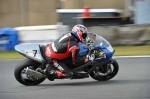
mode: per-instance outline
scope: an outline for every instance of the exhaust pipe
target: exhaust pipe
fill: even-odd
[[[36,77],[40,78],[44,78],[45,76],[41,73],[28,68],[28,66],[25,71],[26,74]]]

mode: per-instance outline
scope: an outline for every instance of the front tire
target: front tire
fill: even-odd
[[[22,71],[25,69],[23,68],[32,67],[33,71],[34,70],[40,66],[40,63],[38,63],[32,60],[28,59],[25,59],[19,63],[16,67],[14,71],[14,75],[17,81],[22,84],[27,86],[36,85],[37,85],[43,82],[46,78],[42,78],[34,81],[32,81],[28,79],[24,79],[22,75]]]
[[[115,59],[111,59],[111,63],[108,63],[113,66],[113,69],[110,74],[109,74],[105,76],[100,76],[95,73],[95,71],[94,71],[91,73],[90,74],[91,77],[96,80],[101,81],[106,81],[112,79],[114,77],[115,77],[119,70],[119,66],[116,60]]]

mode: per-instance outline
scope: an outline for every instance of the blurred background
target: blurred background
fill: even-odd
[[[150,0],[0,0],[0,51],[7,51],[14,50],[14,45],[22,43],[41,43],[45,44],[51,42],[59,36],[67,31],[71,30],[72,26],[78,24],[82,24],[86,26],[90,32],[97,33],[105,38],[114,46],[136,46],[149,46],[150,44]]]
[[[93,25],[112,25],[129,24],[133,23],[137,24],[146,23],[150,23],[150,11],[149,13],[150,7],[150,1],[148,0],[97,0],[41,0],[0,0],[0,27],[17,27],[24,26],[45,25],[53,25],[59,23],[57,22],[62,22],[66,25],[74,25],[75,19],[75,17],[81,17],[83,12],[83,11],[78,9],[82,9],[86,6],[89,6],[90,9],[98,9],[90,12],[90,16],[93,17],[101,18],[101,21],[99,18],[99,24],[93,23]],[[111,22],[106,22],[108,20]],[[107,18],[107,20],[104,19]],[[62,10],[65,9],[67,10]]]

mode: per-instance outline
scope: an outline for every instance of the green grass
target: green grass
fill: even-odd
[[[25,58],[25,57],[21,55],[17,52],[0,52],[0,60],[11,59],[21,59]]]
[[[145,55],[150,55],[150,46],[117,46],[113,47],[115,50],[115,56],[130,56]],[[0,60],[11,59],[21,59],[25,58],[25,57],[16,52],[0,52]]]
[[[114,47],[115,50],[115,54],[113,55],[118,56],[132,56],[145,55],[150,55],[150,46],[118,46]]]

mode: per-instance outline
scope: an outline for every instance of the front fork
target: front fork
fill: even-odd
[[[109,75],[112,71],[113,70],[109,67],[108,66],[106,70],[103,68],[96,68],[96,73],[100,76],[105,76]]]
[[[112,73],[111,62],[113,61],[110,60],[109,62],[104,65],[100,66],[101,67],[96,67],[95,72],[97,75],[102,76],[106,76]]]

